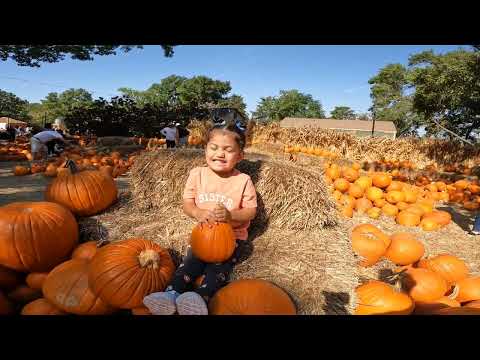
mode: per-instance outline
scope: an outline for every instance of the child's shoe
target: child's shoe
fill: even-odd
[[[153,315],[173,315],[177,310],[175,301],[179,295],[176,291],[172,290],[170,291],[153,293],[146,296],[143,300],[144,305],[146,306]]]
[[[204,299],[198,294],[194,292],[185,292],[179,296],[176,300],[176,304],[177,310],[179,315],[208,315],[208,309]]]

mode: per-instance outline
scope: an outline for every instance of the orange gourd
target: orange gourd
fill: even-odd
[[[396,233],[390,237],[391,241],[390,245],[386,251],[385,256],[388,260],[392,261],[395,265],[406,265],[414,263],[421,259],[424,254],[425,250],[423,244],[415,238],[412,234],[408,233]]]
[[[334,181],[334,188],[339,191],[343,193],[349,189],[350,184],[346,179],[342,178],[339,178]]]
[[[411,268],[402,273],[402,287],[406,290],[408,295],[415,301],[430,302],[434,301],[444,296],[448,289],[447,282],[439,275],[431,270],[420,268]]]
[[[386,189],[387,192],[396,191],[402,191],[403,187],[403,184],[401,182],[397,181],[392,181],[388,187]]]
[[[380,188],[386,188],[391,184],[392,180],[391,176],[387,174],[383,173],[378,173],[373,176],[372,181],[374,186]]]
[[[373,207],[373,205],[371,201],[365,198],[360,198],[356,200],[355,205],[355,210],[360,214],[362,214],[366,212]]]
[[[350,186],[348,190],[348,194],[353,197],[356,198],[360,198],[363,196],[364,190],[358,185],[354,184],[350,184]]]
[[[384,195],[382,190],[380,188],[374,187],[369,187],[366,191],[366,195],[367,199],[372,200],[370,201],[375,201],[379,199],[382,199]]]
[[[30,174],[30,169],[28,167],[22,166],[15,166],[14,169],[14,175],[17,176],[22,176]]]
[[[350,182],[354,182],[355,181],[359,178],[359,174],[358,171],[352,168],[344,168],[344,171],[343,169],[342,174],[343,178],[344,178]]]
[[[399,212],[396,217],[396,222],[401,225],[406,226],[416,226],[420,224],[421,218],[420,216],[410,211],[406,210]]]
[[[454,299],[462,303],[473,301],[480,300],[480,275],[475,277],[468,277],[461,280],[456,283],[456,287],[458,290],[458,294]]]
[[[466,265],[464,261],[455,256],[447,254],[443,254],[427,259],[420,260],[416,267],[428,269],[438,274],[447,281],[448,285],[453,285],[457,282],[467,278],[469,273],[468,267]]]
[[[32,272],[43,272],[48,271],[58,264],[67,259],[71,252],[78,242],[78,225],[73,215],[65,208],[55,203],[43,202],[17,202],[0,207],[0,264],[19,271]]]
[[[355,254],[356,254],[360,257],[359,266],[368,267],[378,262],[385,252],[390,243],[389,237],[376,227],[370,224],[364,224],[356,226],[352,231],[351,240],[352,248]]]
[[[287,293],[275,285],[267,281],[259,279],[244,279],[234,281],[222,288],[213,296],[208,305],[210,315],[296,315],[296,307]]]
[[[422,218],[423,219],[432,219],[442,226],[448,225],[451,222],[452,218],[450,214],[448,212],[440,210],[435,210],[425,213]]]
[[[79,246],[75,248],[72,254],[71,258],[73,259],[77,259],[92,260],[95,255],[97,251],[97,242],[95,241],[89,241],[79,245]]]
[[[211,225],[201,224],[196,225],[192,231],[190,245],[191,245],[192,253],[201,260],[208,263],[217,263],[222,262],[230,258],[234,251],[236,242],[235,241],[235,236],[231,225],[226,223],[220,223]]]
[[[97,295],[106,303],[114,307],[125,309],[130,309],[143,306],[143,299],[146,295],[164,290],[174,273],[175,267],[168,251],[152,241],[141,239],[130,239],[115,243],[108,244],[98,249],[96,254],[90,262],[89,277],[89,285],[93,292]],[[121,288],[117,285],[121,283]]]
[[[355,290],[357,302],[355,310],[355,315],[408,315],[413,312],[415,305],[411,298],[405,294],[395,291],[392,287],[385,283],[378,281],[370,281],[367,283],[359,286]]]
[[[382,211],[385,215],[390,216],[392,217],[397,215],[398,213],[398,209],[396,206],[389,203],[387,203],[382,207]]]
[[[352,218],[353,216],[353,208],[349,206],[344,206],[342,207],[341,208],[341,213],[344,217],[348,218]]]
[[[41,273],[39,272],[33,272],[26,276],[26,284],[31,288],[37,290],[41,290],[45,281],[46,277],[47,279],[48,273],[46,272]]]
[[[385,199],[376,199],[373,204],[374,204],[375,207],[379,208],[383,208],[383,206],[387,203]]]
[[[365,191],[366,190],[372,186],[372,180],[370,177],[366,176],[360,176],[354,183],[359,186]]]
[[[394,204],[405,201],[405,196],[403,192],[401,191],[391,191],[386,194],[385,198],[389,203]]]

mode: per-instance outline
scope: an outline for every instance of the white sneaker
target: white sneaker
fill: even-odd
[[[208,315],[208,309],[206,304],[203,298],[198,294],[194,292],[186,292],[178,296],[176,300],[176,304],[177,310],[179,315]]]
[[[169,291],[167,292],[159,292],[150,294],[146,296],[143,300],[144,305],[146,306],[153,315],[173,315],[177,310],[175,302],[176,298],[180,295],[174,291]]]

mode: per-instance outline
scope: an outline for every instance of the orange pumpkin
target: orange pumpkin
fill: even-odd
[[[344,168],[342,172],[342,174],[343,178],[344,178],[350,182],[354,182],[355,181],[359,178],[359,174],[357,170],[350,168]]]
[[[175,267],[168,251],[151,241],[142,239],[129,239],[121,242],[106,245],[98,249],[96,254],[90,263],[89,278],[89,286],[104,302],[118,308],[130,309],[143,306],[143,299],[146,295],[164,290],[174,273]],[[119,283],[123,284],[119,289]]]
[[[445,279],[449,285],[453,285],[457,282],[467,278],[469,273],[469,271],[464,261],[455,256],[447,254],[443,254],[427,259],[420,260],[416,267],[428,269],[435,272]]]
[[[222,262],[230,258],[234,251],[236,245],[234,232],[230,224],[226,223],[219,223],[217,224],[199,224],[193,228],[190,242],[192,253],[201,260],[208,263],[217,263]]]
[[[78,241],[78,225],[73,215],[66,209],[58,204],[46,202],[17,202],[0,207],[0,264],[19,271],[34,271],[41,272],[48,271],[67,258]]]
[[[339,168],[336,166],[332,165],[332,166],[328,168],[325,172],[327,177],[328,177],[333,180],[340,178],[341,173]]]
[[[267,281],[259,279],[244,279],[234,281],[219,290],[211,299],[208,306],[210,315],[296,315],[296,309],[295,305],[287,293],[275,285]]]
[[[378,173],[373,176],[372,181],[374,186],[380,188],[386,188],[391,184],[392,180],[391,176],[387,174],[383,173]]]
[[[382,207],[382,211],[385,215],[390,216],[392,217],[397,215],[398,213],[398,209],[396,206],[389,203],[387,203]]]
[[[355,210],[360,214],[362,214],[366,212],[373,207],[373,205],[371,201],[363,197],[356,200],[355,205]]]
[[[47,279],[48,273],[46,272],[33,272],[29,274],[28,274],[26,278],[26,284],[31,288],[37,290],[41,290],[45,281],[46,277]]]
[[[391,191],[386,194],[385,198],[389,203],[394,204],[398,203],[399,202],[404,202],[405,200],[405,194],[401,191]]]
[[[30,170],[32,174],[41,173],[45,171],[46,170],[46,166],[42,164],[32,164],[31,166],[31,170]]]
[[[367,214],[370,218],[377,219],[380,217],[381,213],[381,209],[376,207],[373,207],[367,211]]]
[[[334,181],[334,188],[339,191],[342,192],[348,191],[350,184],[346,179],[342,178],[339,178]]]
[[[372,186],[372,180],[370,177],[366,176],[360,176],[354,183],[359,186],[365,191],[366,190]]]
[[[469,186],[469,182],[465,180],[459,180],[454,183],[455,188],[459,190],[464,190]]]
[[[100,315],[112,313],[114,309],[99,298],[89,287],[89,261],[78,259],[73,259],[65,262],[59,265],[52,270],[47,277],[43,286],[43,293],[46,299],[52,304],[58,308],[66,312],[79,315]]]
[[[408,226],[416,226],[420,224],[421,218],[420,216],[410,211],[406,210],[399,212],[396,217],[396,222],[401,225]]]
[[[390,243],[390,238],[378,228],[370,224],[362,224],[356,226],[352,231],[351,240],[352,248],[355,254],[356,254],[360,257],[359,266],[368,267],[378,262],[385,252]]]
[[[440,229],[441,226],[434,220],[430,218],[423,218],[420,223],[420,227],[425,231],[435,231],[439,229]]]
[[[448,225],[451,222],[452,218],[450,214],[448,212],[440,210],[436,210],[425,213],[422,218],[423,219],[431,219],[435,221],[442,226]]]
[[[398,181],[392,181],[388,187],[386,189],[387,192],[396,191],[402,191],[403,187],[403,183],[402,183]]]
[[[112,177],[113,175],[113,167],[109,165],[104,165],[99,167],[99,171],[103,173]]]
[[[405,199],[404,201],[408,203],[415,203],[417,200],[417,193],[414,191],[409,189],[405,189],[404,192]]]
[[[370,281],[365,284],[359,286],[355,290],[357,302],[355,310],[355,315],[410,315],[414,309],[414,303],[410,297],[405,294],[395,291],[392,287],[385,283],[378,281]]]
[[[30,174],[30,169],[28,167],[22,166],[15,166],[14,169],[14,175],[17,176],[22,176]]]
[[[350,186],[348,190],[348,194],[353,197],[356,198],[360,198],[362,197],[364,192],[363,188],[358,185],[354,184],[350,184]]]
[[[462,303],[473,301],[480,300],[480,275],[475,277],[468,277],[461,280],[456,283],[456,287],[458,290],[458,294],[454,299]]]
[[[439,310],[444,308],[459,307],[461,306],[459,302],[446,296],[444,296],[432,302],[416,302],[415,305],[414,314],[422,314],[426,315],[428,314],[432,314]]]
[[[425,250],[423,244],[416,239],[412,234],[408,233],[401,232],[395,234],[390,237],[391,241],[390,245],[386,251],[385,256],[388,260],[392,261],[395,265],[406,265],[414,263],[421,259],[424,254]]]
[[[341,213],[344,217],[351,218],[353,217],[353,208],[349,206],[345,206],[341,207]]]
[[[109,207],[117,198],[117,188],[113,179],[109,176],[97,170],[89,170],[78,172],[74,163],[70,161],[68,163],[71,173],[57,178],[51,182],[47,188],[45,195],[47,201],[56,202],[68,208],[75,214],[83,216],[90,216],[98,213]]]
[[[379,199],[382,199],[384,195],[382,190],[380,188],[374,187],[369,187],[366,191],[366,195],[367,199],[372,200],[370,201],[375,201]]]
[[[43,298],[38,299],[33,301],[25,305],[21,311],[21,315],[66,315],[66,313],[53,305],[47,300]]]
[[[439,275],[431,270],[420,268],[411,268],[402,273],[402,287],[406,290],[408,295],[415,301],[432,302],[444,296],[448,289],[447,282]]]
[[[78,259],[91,260],[95,255],[97,251],[97,242],[95,241],[90,241],[83,243],[76,247],[73,252],[71,258],[74,259]]]
[[[57,167],[54,163],[50,163],[46,168],[44,174],[46,176],[53,177],[57,176]]]
[[[386,204],[386,200],[384,199],[376,199],[374,202],[374,206],[378,208],[384,208],[382,207]]]

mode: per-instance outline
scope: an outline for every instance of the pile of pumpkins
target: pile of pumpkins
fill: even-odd
[[[411,314],[480,315],[480,276],[472,276],[465,262],[458,257],[448,254],[444,254],[428,258],[423,258],[425,251],[423,244],[415,238],[414,234],[402,232],[390,236],[371,224],[361,224],[353,228],[351,236],[351,243],[353,251],[359,258],[359,266],[368,267],[377,263],[383,257],[398,266],[391,278],[395,283],[395,287],[385,282],[372,280],[356,288],[356,315],[406,315]]]
[[[70,172],[70,169],[66,167],[67,160],[73,160],[78,171],[89,170],[99,170],[115,178],[126,173],[133,164],[138,153],[133,153],[124,159],[121,153],[114,151],[109,154],[102,153],[98,154],[95,149],[87,150],[83,150],[77,147],[69,151],[64,152],[57,158],[48,160],[47,162],[41,162],[33,164],[29,167],[20,165],[14,167],[13,171],[15,176],[22,176],[30,174],[42,173],[46,176],[51,177],[61,176]]]
[[[326,164],[325,176],[326,182],[330,185],[329,189],[337,203],[342,214],[346,217],[352,217],[355,210],[359,214],[364,214],[373,219],[377,219],[381,216],[393,217],[398,224],[406,226],[418,226],[427,231],[437,230],[451,222],[451,215],[444,211],[433,210],[435,203],[449,200],[449,195],[446,183],[438,182],[423,186],[411,185],[407,183],[393,180],[390,174],[382,172],[370,172],[365,175],[360,175],[360,164],[354,164],[350,167],[340,167],[335,164]]]
[[[311,155],[329,158],[338,158],[338,155],[332,152],[316,147],[311,146],[307,147],[308,146],[290,145],[286,145],[284,148],[284,153],[289,154],[302,153],[307,155]]]
[[[0,295],[0,315],[16,314],[29,315],[108,315],[124,310],[134,315],[151,315],[143,303],[144,297],[152,293],[163,291],[171,280],[175,270],[175,266],[168,251],[152,241],[134,238],[98,247],[94,240],[78,245],[78,225],[72,213],[64,207],[50,202],[34,202],[30,203],[13,203],[0,208]],[[295,306],[287,294],[272,283],[257,279],[245,279],[232,282],[216,293],[209,303],[210,314],[295,314]],[[196,244],[196,248],[210,256],[227,243],[235,242],[232,229],[225,230],[223,225],[199,227],[196,231],[196,240],[216,244],[211,250],[204,244]],[[232,250],[228,246],[223,252]],[[217,241],[211,242],[213,235]]]
[[[20,143],[12,143],[10,142],[5,145],[0,146],[0,161],[19,161],[32,160],[31,154],[28,150],[29,146],[28,143],[18,144]]]

